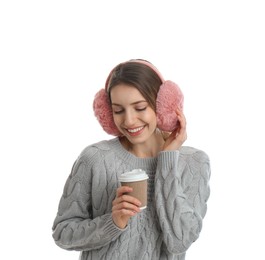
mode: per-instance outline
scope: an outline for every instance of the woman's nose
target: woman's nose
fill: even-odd
[[[131,111],[126,111],[124,121],[124,123],[127,127],[134,126],[135,122],[135,114]]]

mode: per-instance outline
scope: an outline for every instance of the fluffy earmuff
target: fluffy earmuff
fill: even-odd
[[[181,90],[177,84],[171,81],[167,80],[165,81],[159,71],[150,63],[146,61],[140,60],[133,60],[131,61],[142,63],[148,66],[155,71],[160,78],[162,82],[162,84],[157,95],[156,103],[157,125],[160,130],[168,132],[171,132],[176,129],[178,121],[176,114],[177,108],[183,110],[183,104],[184,98],[183,94]],[[101,89],[95,96],[93,104],[94,114],[102,127],[104,131],[111,135],[118,136],[122,134],[119,131],[114,122],[112,110],[108,95],[106,89]],[[110,76],[107,79],[105,88],[107,88],[108,83]]]
[[[178,121],[176,113],[177,108],[178,109],[183,110],[183,106],[184,98],[183,94],[181,90],[177,84],[171,81],[168,80],[163,82],[157,95],[156,103],[157,125],[160,130],[168,132],[171,132],[176,129]]]
[[[111,135],[118,136],[120,135],[120,133],[114,122],[113,115],[108,95],[107,94],[105,89],[101,89],[100,91],[96,93],[95,98],[93,104],[94,114],[102,127],[104,131]]]

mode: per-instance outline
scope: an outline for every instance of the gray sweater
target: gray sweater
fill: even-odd
[[[185,253],[192,243],[197,239],[202,228],[202,220],[206,213],[208,200],[210,192],[209,186],[210,170],[209,158],[203,151],[190,147],[183,147],[178,151],[168,151],[160,152],[156,158],[139,158],[126,151],[117,138],[91,145],[84,149],[73,165],[72,171],[67,180],[59,205],[58,212],[53,225],[53,238],[59,247],[69,250],[81,250],[80,260],[96,260],[100,259],[121,260],[145,259],[152,260],[170,259],[181,260],[185,259]],[[149,176],[148,185],[148,207],[130,219],[129,223],[125,229],[119,229],[114,223],[111,216],[112,202],[116,195],[116,190],[119,186],[118,177],[124,172],[139,168],[145,170]]]

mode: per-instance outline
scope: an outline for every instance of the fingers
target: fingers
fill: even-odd
[[[134,206],[133,208],[142,206],[141,205],[141,202],[137,199],[134,197],[129,195],[128,193],[132,192],[134,190],[130,187],[126,186],[122,186],[118,188],[116,192],[116,198],[113,202],[113,206],[117,205],[118,204],[120,209],[121,208],[123,207],[126,208],[132,208],[132,206]],[[129,205],[130,204],[132,205]]]
[[[118,188],[116,192],[116,198],[119,197],[125,193],[127,193],[132,192],[132,188],[128,186],[122,186]]]
[[[125,228],[130,218],[131,217],[135,215],[142,210],[139,208],[141,204],[139,200],[128,194],[130,192],[132,192],[132,188],[131,188],[127,186],[122,186],[117,189],[116,193],[116,197],[113,201],[112,204],[112,217],[114,222],[117,226],[121,228]]]
[[[112,211],[120,211],[124,216],[124,214],[135,215],[130,213],[135,213],[140,212],[140,210],[139,206],[136,205],[130,202],[121,200],[120,202],[114,204],[112,208]]]
[[[177,109],[176,111],[176,115],[178,119],[178,125],[177,127],[170,135],[166,140],[164,145],[163,148],[164,151],[169,150],[178,150],[183,144],[186,140],[187,139],[186,124],[186,119],[182,110],[181,109]]]
[[[183,128],[181,129],[186,129],[186,123],[187,125],[186,120],[186,119],[184,114],[182,110],[178,109],[177,108],[176,112],[180,127],[180,129]]]

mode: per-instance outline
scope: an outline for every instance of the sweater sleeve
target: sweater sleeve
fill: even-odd
[[[91,185],[92,171],[91,161],[92,161],[94,155],[89,158],[79,158],[75,163],[65,185],[62,197],[61,197],[56,218],[55,218],[52,229],[55,242],[61,248],[69,250],[87,250],[96,249],[104,246],[116,239],[123,232],[114,223],[110,212],[104,215],[93,218],[92,211]]]
[[[156,176],[155,181],[155,201],[160,224],[163,235],[163,239],[168,251],[177,254],[184,253],[198,237],[202,227],[202,221],[206,213],[207,207],[207,202],[210,193],[209,184],[208,186],[210,175],[210,165],[208,156],[202,151],[196,150],[189,154],[180,154],[179,151],[161,152],[159,156]]]

